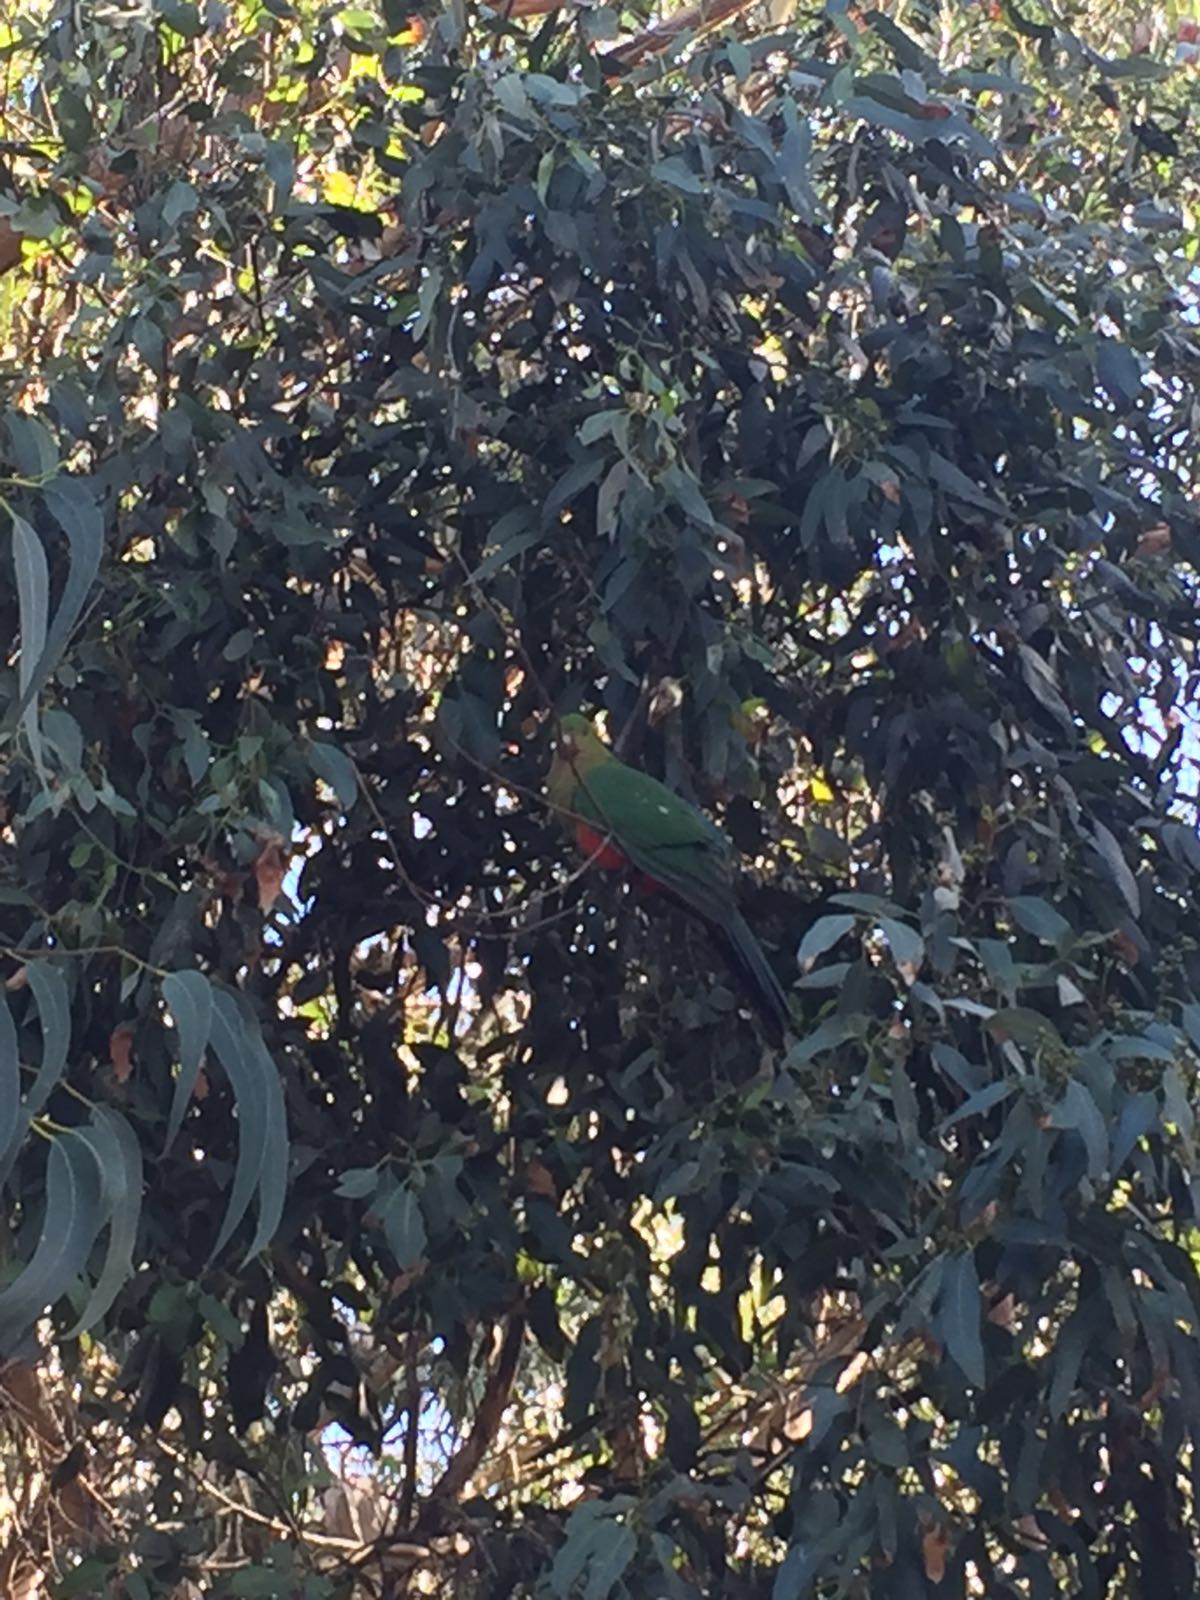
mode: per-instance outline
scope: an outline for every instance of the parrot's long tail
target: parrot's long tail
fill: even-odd
[[[732,963],[741,976],[765,1022],[769,1025],[774,1044],[780,1043],[791,1022],[786,993],[749,926],[739,912],[735,911],[719,924],[710,923],[714,933],[726,948]]]
[[[732,903],[728,888],[679,869],[677,865],[660,859],[652,862],[634,857],[634,864],[651,885],[660,887],[685,910],[700,918],[724,951],[763,1020],[773,1043],[779,1045],[792,1024],[787,995],[745,919]]]

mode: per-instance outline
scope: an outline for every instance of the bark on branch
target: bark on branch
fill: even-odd
[[[459,1498],[494,1441],[511,1394],[525,1332],[525,1309],[522,1303],[509,1316],[496,1360],[487,1380],[483,1396],[466,1440],[452,1458],[432,1492],[431,1499],[435,1501]]]
[[[602,60],[607,72],[615,75],[639,64],[649,57],[664,53],[683,33],[706,31],[749,9],[754,0],[701,0],[698,4],[687,6],[603,55]],[[505,16],[516,19],[541,17],[562,8],[563,0],[512,0],[512,4],[505,7]]]

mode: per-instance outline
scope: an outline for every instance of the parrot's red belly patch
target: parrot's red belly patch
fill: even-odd
[[[582,851],[588,856],[591,863],[604,871],[622,872],[630,866],[629,860],[610,838],[600,834],[583,822],[576,825],[576,841]],[[636,888],[643,894],[659,893],[662,886],[646,873],[640,871],[635,873],[633,881]]]
[[[593,864],[607,871],[623,871],[628,865],[628,859],[610,840],[583,823],[578,823],[576,831],[576,837],[579,847],[590,859]]]

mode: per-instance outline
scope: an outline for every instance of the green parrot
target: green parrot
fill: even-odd
[[[701,919],[726,951],[753,998],[777,1043],[791,1023],[786,994],[735,902],[730,843],[706,816],[655,778],[618,760],[584,715],[564,715],[547,783],[550,801],[591,863],[607,871],[633,870],[636,883],[645,891],[663,893]]]

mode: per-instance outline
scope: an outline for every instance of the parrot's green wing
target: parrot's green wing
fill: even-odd
[[[725,945],[757,996],[779,1039],[792,1023],[786,995],[757,940],[737,906],[732,883],[729,841],[703,813],[649,775],[612,759],[595,765],[581,782],[575,798],[576,812],[601,825],[636,868],[665,888],[683,905],[702,918]]]
[[[574,801],[576,813],[602,826],[638,869],[677,892],[706,916],[720,915],[731,903],[729,860],[730,848],[724,836],[703,813],[648,774],[613,759],[596,765],[581,779]]]

